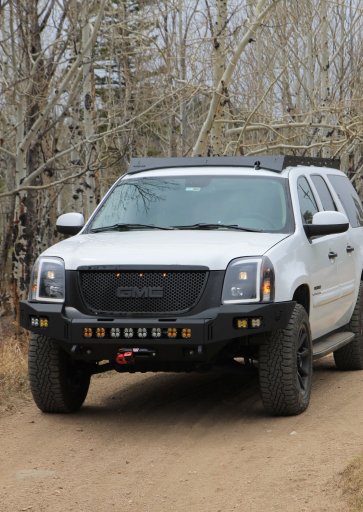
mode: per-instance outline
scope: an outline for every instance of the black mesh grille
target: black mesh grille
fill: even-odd
[[[202,293],[209,273],[205,271],[149,271],[95,270],[79,270],[81,294],[88,309],[94,312],[103,313],[125,314],[130,313],[181,313],[191,309],[198,301]]]

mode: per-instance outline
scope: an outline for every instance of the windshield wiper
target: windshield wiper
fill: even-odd
[[[125,231],[143,229],[149,229],[166,230],[175,229],[171,227],[166,227],[158,226],[150,224],[126,223],[118,223],[112,225],[101,227],[91,229],[90,232],[94,233],[98,232],[113,231]]]
[[[248,228],[240,226],[237,224],[230,224],[208,223],[197,223],[190,225],[183,225],[171,226],[175,229],[188,230],[208,230],[223,229],[238,230],[248,232],[263,232],[259,229]]]

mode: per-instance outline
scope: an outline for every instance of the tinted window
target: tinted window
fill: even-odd
[[[363,211],[360,199],[354,188],[347,177],[343,176],[333,175],[329,175],[329,180],[337,194],[343,205],[345,211],[349,219],[350,223],[352,227],[359,227],[363,225]]]
[[[318,212],[318,208],[310,186],[305,177],[300,177],[298,180],[298,192],[300,208],[301,213],[304,224],[312,224],[313,215]]]
[[[112,191],[89,227],[91,229],[122,223],[132,223],[151,224],[164,227],[192,225],[199,223],[234,224],[247,228],[270,232],[290,233],[293,227],[289,196],[286,179],[252,176],[194,175],[192,176],[174,176],[130,178],[122,180]]]
[[[336,211],[337,209],[327,185],[325,181],[321,176],[317,175],[313,175],[311,178],[317,190],[323,206],[323,209],[327,211]]]

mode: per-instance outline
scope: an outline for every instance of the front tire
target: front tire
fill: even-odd
[[[267,340],[260,346],[259,355],[259,373],[260,389],[263,405],[270,414],[284,416],[297,415],[305,411],[309,404],[312,384],[312,345],[310,328],[308,316],[303,306],[296,304],[288,324],[285,329],[273,332]]]
[[[37,335],[32,333],[30,338],[28,362],[30,387],[35,403],[41,411],[49,413],[70,413],[79,410],[86,398],[90,382],[90,373],[82,363],[77,361],[73,361],[67,353],[59,348],[56,341],[45,336]]]
[[[349,343],[334,352],[334,358],[336,366],[339,370],[349,371],[352,370],[363,370],[363,285],[361,282],[356,303],[350,322],[347,327],[347,330],[353,332],[355,335],[354,339]]]

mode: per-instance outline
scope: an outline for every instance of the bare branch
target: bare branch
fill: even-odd
[[[45,190],[56,186],[62,184],[70,182],[75,179],[83,175],[89,171],[87,167],[80,172],[64,178],[45,185],[33,186],[29,185],[25,186],[21,186],[11,191],[0,193],[0,198],[12,196],[24,191],[35,190]]]
[[[267,0],[259,0],[256,8],[254,20],[250,23],[247,31],[242,39],[239,43],[232,57],[225,70],[216,90],[213,94],[208,113],[204,123],[201,129],[196,143],[193,149],[193,155],[201,155],[206,149],[206,140],[210,132],[214,120],[215,114],[219,105],[225,89],[229,84],[239,59],[242,53],[253,37],[258,29],[269,13],[277,4],[280,0],[273,0],[266,8]]]

